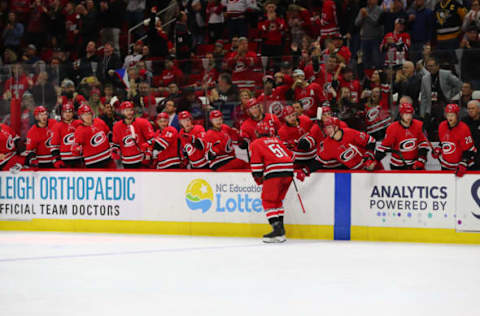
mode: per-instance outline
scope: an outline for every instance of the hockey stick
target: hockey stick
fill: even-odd
[[[295,179],[294,180],[292,176],[292,182],[293,182],[296,193],[301,207],[302,208],[302,212],[305,214],[306,213],[303,203],[302,199],[299,193],[299,192]]]

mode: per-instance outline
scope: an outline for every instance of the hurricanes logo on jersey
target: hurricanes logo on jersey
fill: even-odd
[[[13,139],[11,135],[10,134],[6,142],[6,148],[9,150],[13,150],[14,147],[14,143]]]
[[[371,122],[375,120],[378,116],[380,112],[379,107],[375,107],[373,108],[368,110],[366,116],[367,116],[367,120]]]
[[[102,144],[106,139],[106,137],[103,131],[99,131],[101,132],[98,132],[90,138],[90,143],[92,147],[96,147]]]
[[[46,148],[50,148],[55,147],[51,144],[52,138],[52,136],[50,136],[46,139],[45,144]]]
[[[125,136],[122,140],[124,147],[131,147],[135,145],[135,141],[133,137],[131,136],[133,135],[129,135]]]
[[[341,160],[346,162],[352,159],[358,152],[357,152],[356,148],[351,145],[350,146],[350,147],[343,152],[341,153],[340,158]]]
[[[63,144],[67,145],[71,145],[74,144],[74,133],[68,133],[70,134],[66,134],[63,138]]]
[[[282,103],[278,101],[275,101],[271,103],[269,108],[270,112],[271,113],[277,116],[281,116],[283,111],[283,105]]]
[[[454,143],[450,142],[442,142],[442,152],[444,155],[454,153],[456,149],[456,145]]]
[[[410,139],[406,139],[399,143],[399,147],[400,151],[405,152],[412,151],[416,149],[416,138],[412,138]]]
[[[313,98],[311,97],[306,97],[299,100],[302,105],[304,110],[308,110],[309,108],[313,106],[314,102]]]

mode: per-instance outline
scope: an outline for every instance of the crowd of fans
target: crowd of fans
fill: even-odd
[[[202,125],[206,131],[213,125],[210,119],[212,111],[219,110],[225,123],[240,131],[243,124],[254,116],[248,104],[253,98],[263,114],[276,116],[281,124],[285,124],[285,109],[291,104],[298,116],[316,118],[318,108],[324,107],[351,128],[364,131],[378,141],[383,141],[387,129],[399,116],[400,104],[412,104],[414,118],[423,121],[423,129],[429,140],[436,143],[440,138],[438,131],[447,104],[459,104],[458,118],[468,120],[475,145],[480,145],[478,130],[480,111],[475,107],[467,108],[477,96],[475,90],[480,89],[480,8],[479,1],[441,0],[384,0],[328,0],[318,1],[192,0],[176,1],[175,23],[168,25],[156,14],[169,5],[167,1],[133,1],[111,0],[105,1],[25,0],[21,1],[0,1],[0,27],[2,31],[1,83],[3,87],[0,111],[4,123],[10,123],[10,110],[17,100],[20,107],[20,124],[16,132],[24,141],[37,119],[34,108],[42,105],[50,117],[61,121],[64,107],[71,104],[75,116],[83,105],[88,105],[91,113],[105,122],[106,137],[114,128],[114,124],[126,116],[120,105],[129,101],[136,116],[149,121],[153,129],[165,130],[158,125],[159,115],[168,116],[168,124],[178,132],[182,127],[178,114],[187,110],[193,125]],[[127,30],[139,23],[144,24],[132,32],[133,45],[127,45]]]

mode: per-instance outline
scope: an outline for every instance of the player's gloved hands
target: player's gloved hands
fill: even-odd
[[[39,169],[38,161],[36,160],[34,160],[32,159],[29,164],[30,169],[33,171],[38,171]]]
[[[372,159],[369,159],[365,161],[363,165],[363,169],[367,171],[372,172],[376,169],[378,162],[376,160]]]
[[[72,154],[76,156],[80,156],[82,151],[82,146],[77,144],[73,144],[75,145],[72,145]]]
[[[257,185],[259,185],[259,186],[263,184],[263,177],[254,177],[254,179]]]
[[[116,160],[120,160],[121,159],[119,149],[117,147],[113,147],[111,153],[112,159]]]
[[[212,151],[208,151],[207,157],[208,155],[208,160],[212,161],[213,160],[215,159],[216,155],[216,153]]]
[[[412,169],[415,170],[424,170],[425,166],[425,165],[424,161],[420,160],[416,160],[412,166]]]
[[[455,174],[458,177],[463,177],[465,174],[467,170],[467,167],[465,162],[460,162],[457,167]]]
[[[151,151],[151,147],[146,141],[144,144],[143,142],[140,146],[141,151],[145,153],[148,151]]]
[[[246,138],[240,138],[238,142],[238,144],[239,148],[244,150],[248,148],[248,142]]]
[[[16,163],[16,164],[12,166],[9,170],[12,174],[16,174],[19,173],[23,166],[19,163]]]
[[[61,160],[56,160],[54,164],[54,167],[57,169],[63,168],[65,167],[65,163]]]
[[[298,146],[297,144],[298,149],[303,150],[301,151],[306,151],[310,150],[310,144],[306,138],[304,137],[302,137],[298,142]]]
[[[433,149],[432,156],[435,159],[439,159],[440,155],[441,155],[442,151],[441,147],[436,147]]]
[[[193,146],[197,149],[202,151],[204,150],[204,146],[203,141],[199,138],[193,138]]]
[[[300,169],[298,170],[296,170],[296,177],[299,181],[303,182],[305,179],[307,175],[306,174],[304,171],[305,170]]]

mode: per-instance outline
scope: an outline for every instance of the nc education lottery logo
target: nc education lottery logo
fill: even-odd
[[[188,207],[192,210],[202,210],[202,214],[208,211],[212,205],[213,201],[213,192],[212,188],[208,182],[202,179],[195,179],[188,185],[186,190],[185,197],[186,202]]]
[[[212,185],[204,179],[195,179],[190,182],[187,187],[185,193],[185,200],[188,208],[193,211],[201,210],[203,215],[213,207],[213,212],[244,213],[249,213],[254,212],[259,213],[263,212],[260,196],[261,192],[261,187],[251,184],[223,183],[216,183]]]

